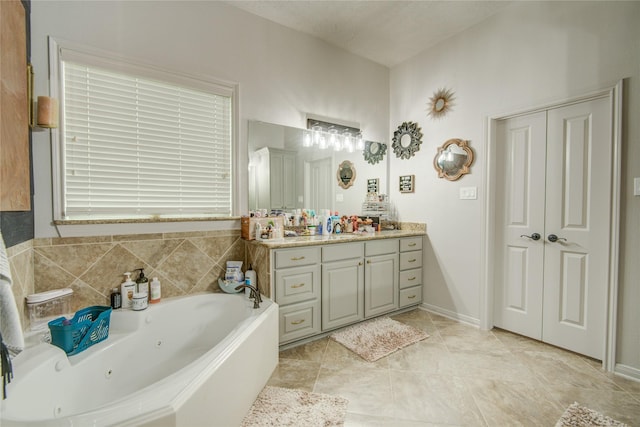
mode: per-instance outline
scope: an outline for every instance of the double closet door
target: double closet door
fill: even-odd
[[[497,158],[495,245],[494,322],[495,326],[599,359],[603,357],[605,345],[606,311],[608,293],[612,182],[612,132],[610,98],[604,97],[498,121],[496,138]]]

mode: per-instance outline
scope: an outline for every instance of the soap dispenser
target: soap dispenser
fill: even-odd
[[[139,268],[134,271],[139,271],[139,273],[138,277],[135,282],[136,282],[136,292],[139,293],[143,293],[147,295],[148,297],[149,293],[149,286],[148,279],[149,278],[145,277],[144,270],[143,268]]]
[[[131,280],[131,272],[127,272],[123,274],[126,276],[126,280],[121,284],[121,288],[122,308],[127,309],[131,309],[133,302],[133,296],[136,291],[136,283]]]

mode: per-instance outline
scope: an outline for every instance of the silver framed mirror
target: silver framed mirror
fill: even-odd
[[[381,161],[386,153],[387,148],[386,144],[381,143],[372,141],[365,141],[365,147],[363,151],[363,156],[365,160],[370,164],[376,164]]]
[[[403,122],[394,133],[393,142],[392,144],[393,150],[397,157],[403,159],[408,159],[413,156],[419,149],[422,142],[421,139],[423,135],[419,126],[413,122]]]
[[[453,181],[457,180],[465,174],[470,173],[470,167],[474,159],[474,155],[473,150],[468,146],[469,141],[460,139],[449,139],[439,148],[434,159],[434,167],[438,173],[438,177]]]
[[[338,183],[341,188],[346,189],[352,186],[355,180],[356,176],[356,172],[354,164],[350,161],[346,160],[341,162],[338,168],[337,175],[336,174]]]

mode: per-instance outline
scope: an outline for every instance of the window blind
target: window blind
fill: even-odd
[[[232,201],[231,187],[232,141],[232,100],[230,96],[124,73],[73,61],[63,61],[63,136],[64,218],[130,218],[154,216],[230,216]]]

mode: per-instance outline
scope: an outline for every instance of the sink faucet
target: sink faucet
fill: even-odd
[[[236,287],[235,290],[239,291],[243,289],[248,288],[250,289],[250,298],[254,299],[254,309],[259,308],[262,301],[261,296],[259,291],[255,286],[243,284]]]

